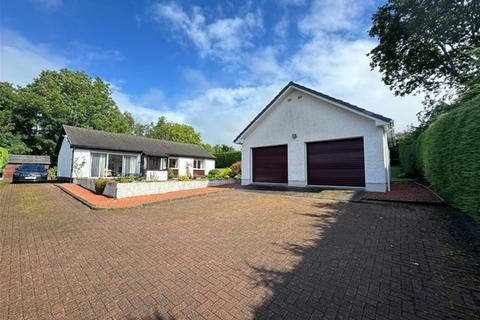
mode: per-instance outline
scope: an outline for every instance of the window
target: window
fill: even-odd
[[[108,154],[108,164],[107,177],[117,177],[122,176],[123,162],[123,157],[122,155],[112,154]]]
[[[124,156],[124,174],[125,176],[134,175],[136,174],[136,163],[137,157],[135,156]]]
[[[104,153],[91,153],[91,160],[90,177],[117,177],[124,176],[133,175],[137,174],[137,156],[132,155],[128,155]]]
[[[148,157],[147,168],[147,170],[157,171],[162,170],[166,170],[166,160],[165,158],[155,157]]]
[[[92,153],[91,156],[91,177],[105,177],[106,161],[107,156],[106,154],[98,153]]]
[[[169,163],[168,167],[173,169],[177,169],[178,167],[178,159],[174,158],[169,158]]]
[[[203,169],[203,160],[194,160],[193,165],[194,169]]]

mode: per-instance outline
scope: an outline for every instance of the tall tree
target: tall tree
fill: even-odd
[[[200,133],[196,132],[192,126],[187,125],[168,121],[163,115],[158,120],[156,124],[152,124],[150,129],[146,132],[146,136],[152,138],[167,140],[171,141],[188,143],[201,145],[202,141],[201,138]]]
[[[398,96],[423,91],[427,94],[427,105],[431,106],[438,100],[438,96],[447,97],[446,91],[455,94],[479,74],[480,68],[477,62],[480,58],[479,53],[475,49],[480,47],[480,0],[389,0],[386,4],[378,8],[372,19],[373,24],[369,32],[370,37],[378,37],[379,43],[370,53],[372,69],[378,67],[383,74],[383,80]]]
[[[27,153],[31,151],[22,140],[22,136],[15,131],[14,115],[16,112],[16,107],[18,100],[18,94],[16,89],[11,84],[4,82],[0,82],[0,146],[6,149],[9,153],[18,154]]]
[[[224,144],[215,144],[217,145],[213,146],[213,152],[216,153],[222,153],[233,152],[237,151],[234,147]]]
[[[53,154],[54,149],[60,132],[61,125],[65,124],[102,130],[111,132],[124,133],[132,133],[133,118],[130,114],[121,112],[112,99],[109,85],[103,81],[99,77],[93,78],[82,72],[63,69],[59,71],[44,71],[30,84],[19,90],[19,97],[14,118],[15,130],[23,135],[26,143],[35,154]]]

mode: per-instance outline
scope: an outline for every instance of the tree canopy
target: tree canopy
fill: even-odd
[[[136,122],[132,114],[120,110],[112,98],[109,85],[98,77],[93,78],[83,72],[63,69],[59,71],[44,71],[28,85],[16,88],[5,82],[0,82],[0,147],[4,147],[10,153],[48,154],[54,158],[54,150],[63,124],[112,132],[138,135],[154,138],[203,145],[209,152],[217,152],[206,148],[211,146],[202,143],[201,136],[192,126],[169,121],[164,117],[160,117],[156,123],[145,124]],[[232,148],[224,145],[214,149],[216,150]]]
[[[371,58],[371,68],[378,68],[383,75],[383,80],[398,96],[423,91],[427,93],[427,101],[431,105],[437,101],[439,95],[445,97],[447,90],[454,94],[458,93],[474,78],[478,76],[480,69],[478,63],[480,56],[478,49],[480,45],[480,1],[476,0],[389,0],[386,4],[378,8],[372,19],[373,24],[369,32],[370,37],[378,37],[379,43],[369,54]]]
[[[21,133],[17,132],[15,129],[14,116],[16,109],[18,98],[17,90],[9,84],[4,82],[0,82],[0,147],[3,147],[11,153],[27,153],[31,151],[23,141]]]
[[[1,83],[0,112],[0,121],[4,124],[0,130],[2,137],[0,144],[12,153],[53,154],[58,138],[62,124],[77,126],[122,133],[132,133],[133,116],[128,113],[122,113],[111,97],[109,85],[97,77],[93,78],[83,72],[64,69],[59,71],[44,71],[27,86],[14,88],[9,83]]]
[[[234,152],[238,151],[233,147],[225,144],[217,144],[213,146],[209,144],[203,144],[203,148],[207,151],[213,154],[226,153],[230,152]]]
[[[202,144],[200,133],[196,132],[192,126],[184,124],[177,123],[169,121],[163,116],[158,119],[157,124],[152,124],[146,128],[145,136],[152,138],[167,140],[171,141],[188,143],[195,144]]]

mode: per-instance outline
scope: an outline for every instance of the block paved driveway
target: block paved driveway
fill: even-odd
[[[0,318],[5,319],[233,319],[271,318],[276,319],[459,319],[480,318],[480,259],[474,238],[465,238],[466,231],[459,225],[451,208],[416,205],[340,203],[325,200],[237,191],[227,191],[163,203],[144,208],[107,211],[91,211],[53,185],[9,185],[0,189]]]

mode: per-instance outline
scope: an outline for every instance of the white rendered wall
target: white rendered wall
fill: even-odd
[[[167,180],[168,178],[168,171],[164,170],[160,171],[147,170],[146,173],[146,180],[163,181]]]
[[[187,175],[187,171],[188,172],[191,174],[193,174],[193,159],[191,158],[178,157],[178,175],[182,176]]]
[[[68,137],[64,137],[62,144],[59,151],[57,165],[57,176],[59,177],[70,178],[71,176],[72,151],[70,144],[67,138]]]
[[[242,146],[242,184],[252,184],[252,170],[251,166],[252,148],[257,147],[288,144],[288,184],[292,186],[307,186],[306,153],[306,142],[311,142],[360,137],[364,140],[365,173],[366,191],[386,191],[388,186],[388,148],[386,144],[386,136],[382,127],[376,127],[375,121],[356,114],[296,90],[274,106],[249,130]],[[297,139],[292,138],[292,134],[297,134]]]
[[[209,159],[205,159],[204,161],[204,165],[205,175],[207,175],[211,170],[215,169],[215,160]]]
[[[188,190],[209,187],[217,186],[236,183],[236,180],[232,179],[210,180],[205,180],[176,181],[148,182],[118,183],[108,183],[105,188],[103,194],[110,197],[117,198],[123,198],[135,196],[159,194],[184,190]]]

